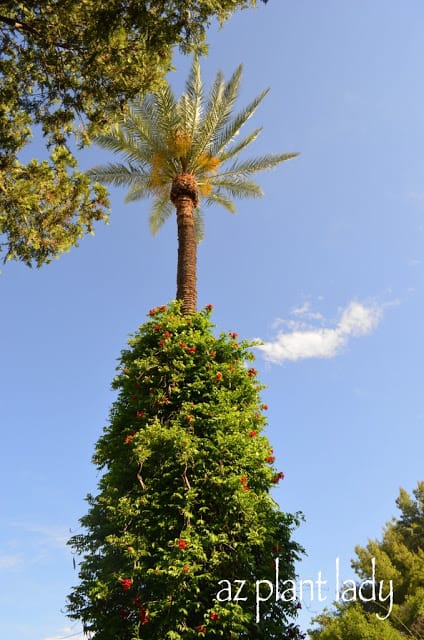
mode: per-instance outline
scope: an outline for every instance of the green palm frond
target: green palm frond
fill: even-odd
[[[298,156],[298,153],[283,153],[285,154],[271,155],[271,154],[251,159],[241,162],[234,162],[226,171],[220,172],[220,176],[244,176],[270,169],[281,163],[294,158]]]
[[[243,125],[250,119],[257,109],[258,107],[269,91],[269,89],[266,89],[260,94],[244,109],[226,125],[216,140],[212,150],[213,155],[221,155],[232,141],[235,139]]]
[[[202,213],[199,208],[200,207],[197,207],[194,212],[194,219],[196,239],[198,243],[204,239],[204,219]]]
[[[227,82],[219,71],[208,92],[204,91],[200,71],[199,58],[195,57],[181,97],[177,100],[169,84],[165,83],[149,94],[137,97],[123,114],[118,115],[108,135],[99,136],[95,141],[104,149],[120,155],[124,162],[92,168],[87,174],[98,181],[129,188],[126,200],[132,201],[147,197],[154,197],[149,227],[155,234],[174,209],[169,199],[172,180],[182,173],[190,173],[196,178],[202,204],[219,204],[231,212],[235,213],[234,198],[258,197],[262,195],[261,187],[249,177],[263,171],[296,157],[298,153],[271,154],[249,159],[239,159],[241,154],[256,140],[262,131],[260,127],[239,138],[241,129],[254,114],[269,91],[265,89],[245,107],[234,114],[235,105],[239,94],[242,71],[241,64]],[[203,221],[200,209],[195,209],[196,238],[203,237]]]
[[[219,158],[222,164],[223,163],[232,158],[237,156],[248,146],[257,139],[261,132],[263,128],[261,127],[252,132],[247,136],[240,141],[235,145],[230,148],[224,153],[219,153]]]
[[[126,186],[131,187],[136,181],[144,178],[147,174],[140,168],[136,168],[131,165],[119,163],[110,163],[108,164],[92,168],[86,173],[93,179],[104,183],[119,187]]]
[[[236,208],[233,201],[218,191],[215,191],[205,198],[205,203],[209,206],[213,204],[218,204],[222,206],[229,212],[232,214],[236,214]]]
[[[149,223],[150,230],[153,235],[155,235],[166,221],[174,212],[174,207],[170,201],[168,192],[164,191],[161,195],[155,198],[152,207],[150,214]]]
[[[224,191],[233,198],[245,198],[250,197],[257,198],[262,196],[263,192],[261,188],[257,183],[247,179],[243,176],[238,176],[234,178],[227,178],[227,179],[218,177],[215,179],[211,180],[211,184],[220,192]]]

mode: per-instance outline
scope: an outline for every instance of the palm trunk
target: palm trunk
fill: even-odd
[[[198,202],[197,185],[194,176],[187,174],[181,174],[174,179],[171,191],[171,199],[176,208],[178,235],[177,293],[176,298],[183,301],[182,310],[185,314],[196,312],[197,307],[197,245],[194,221],[194,210]]]

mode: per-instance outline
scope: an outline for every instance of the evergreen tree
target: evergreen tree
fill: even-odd
[[[119,392],[110,414],[110,422],[97,444],[94,461],[102,473],[97,496],[88,495],[89,511],[81,520],[84,532],[73,537],[69,543],[81,558],[79,569],[80,584],[69,594],[69,616],[83,621],[85,631],[95,640],[188,640],[201,637],[246,640],[279,640],[302,637],[293,620],[299,603],[268,597],[277,582],[281,593],[283,580],[294,579],[294,564],[302,549],[291,538],[300,517],[281,512],[269,492],[285,475],[274,467],[275,456],[264,433],[266,405],[261,402],[257,372],[251,365],[252,356],[247,341],[238,341],[237,333],[215,335],[210,319],[212,306],[185,316],[180,302],[150,310],[149,319],[129,341],[129,348],[123,351],[113,387]],[[262,601],[257,611],[256,580],[270,580],[258,586]]]
[[[357,546],[355,550],[358,558],[351,563],[361,581],[369,579],[371,563],[374,558],[376,568],[375,579],[377,584],[384,580],[384,584],[388,585],[391,579],[393,586],[393,603],[369,599],[371,594],[365,593],[365,599],[339,607],[335,614],[325,614],[316,618],[320,627],[310,633],[313,640],[335,640],[339,638],[366,638],[372,640],[393,640],[408,637],[420,640],[424,639],[424,482],[419,482],[412,497],[402,488],[396,503],[401,512],[399,517],[386,524],[381,541],[371,539],[365,547]]]

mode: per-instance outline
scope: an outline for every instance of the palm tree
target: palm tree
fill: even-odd
[[[261,187],[250,179],[251,175],[277,165],[298,155],[294,153],[271,155],[240,161],[239,154],[258,137],[263,128],[258,128],[240,140],[236,140],[241,128],[254,113],[269,90],[264,91],[235,116],[233,110],[239,91],[242,69],[240,65],[227,83],[219,71],[206,98],[203,89],[198,58],[196,56],[187,80],[185,92],[177,101],[169,84],[165,84],[150,94],[138,97],[123,114],[118,116],[108,135],[99,136],[95,141],[103,148],[117,153],[124,157],[125,163],[111,163],[91,169],[89,175],[100,182],[129,187],[126,202],[134,201],[144,197],[154,197],[150,218],[150,229],[154,234],[176,209],[178,233],[177,298],[182,301],[183,313],[196,311],[197,295],[197,243],[203,238],[203,220],[199,205],[218,203],[232,213],[236,212],[233,197],[258,197],[262,195]]]

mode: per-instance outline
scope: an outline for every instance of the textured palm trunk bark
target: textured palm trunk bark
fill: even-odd
[[[194,210],[198,202],[197,184],[194,177],[189,174],[181,174],[174,179],[171,191],[171,200],[176,208],[178,235],[177,291],[176,298],[183,301],[182,310],[185,315],[197,311],[197,245],[194,220]]]

